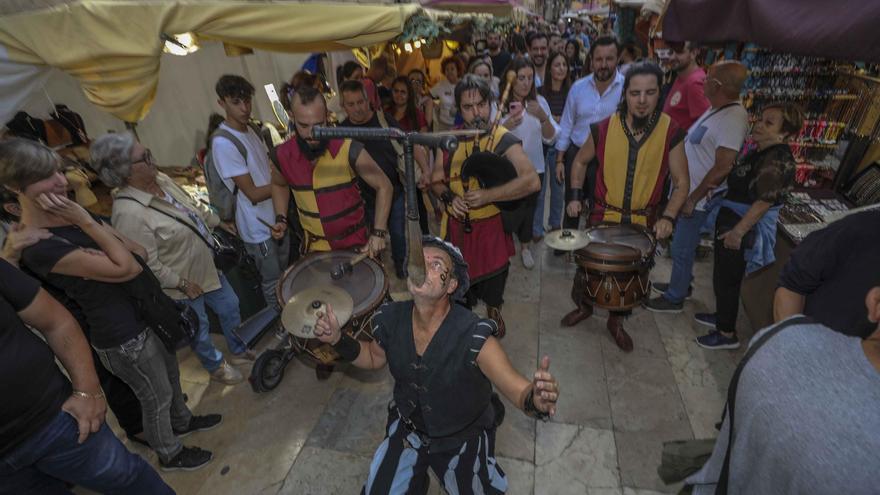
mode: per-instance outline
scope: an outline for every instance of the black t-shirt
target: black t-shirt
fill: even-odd
[[[880,211],[870,211],[850,215],[810,235],[791,253],[791,257],[780,273],[779,285],[806,297],[804,314],[841,333],[864,338],[876,329],[877,324],[868,321],[864,295],[873,287],[880,286]]]
[[[17,314],[32,304],[40,289],[40,283],[0,258],[0,377],[0,395],[3,399],[3,404],[0,408],[0,456],[46,426],[56,415],[71,392],[70,383],[55,364],[53,352],[44,341],[27,328]]]
[[[498,79],[504,80],[504,71],[509,64],[512,58],[509,52],[505,51],[501,51],[496,55],[490,55],[491,61],[492,61],[493,73],[496,76],[500,78]]]
[[[394,189],[393,193],[395,198],[404,191],[397,170],[397,154],[389,140],[364,140],[362,143],[363,147],[388,177]],[[366,182],[359,178],[359,182],[362,193],[369,209],[374,210],[376,192]],[[349,127],[378,128],[382,127],[375,111],[372,119],[362,124],[355,124],[348,118],[341,125]],[[392,116],[385,114],[388,126],[394,128],[400,128],[399,124]]]
[[[135,337],[145,329],[146,325],[139,317],[123,283],[106,283],[74,276],[51,273],[57,262],[76,249],[85,248],[100,250],[97,244],[77,226],[62,226],[47,229],[55,236],[40,241],[22,251],[22,264],[43,281],[66,294],[81,309],[90,330],[91,345],[98,349],[106,349],[120,345]],[[148,276],[142,272],[138,277]]]
[[[789,146],[785,144],[778,144],[759,151],[755,151],[738,160],[727,179],[728,189],[725,197],[732,201],[749,204],[760,200],[779,206],[784,200],[785,196],[793,187],[796,168],[796,164]]]

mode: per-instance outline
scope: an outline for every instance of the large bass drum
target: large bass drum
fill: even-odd
[[[333,286],[344,290],[351,296],[353,303],[352,317],[342,329],[358,340],[372,341],[371,319],[375,310],[388,299],[388,282],[382,267],[377,261],[367,258],[355,265],[338,280],[331,279],[331,271],[342,263],[350,262],[358,253],[347,251],[332,251],[328,252],[317,252],[306,255],[284,273],[279,281],[276,292],[281,308],[296,294],[304,290],[320,286]],[[315,339],[305,339],[290,334],[294,348],[300,356],[317,365],[333,365],[339,357],[330,345]]]
[[[586,230],[590,241],[589,245],[574,252],[576,262],[587,272],[586,298],[596,306],[610,310],[622,311],[630,309],[642,303],[649,293],[650,287],[649,273],[653,265],[653,256],[656,245],[654,237],[643,227],[632,225],[603,225]]]

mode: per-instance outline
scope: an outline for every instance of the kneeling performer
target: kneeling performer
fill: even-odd
[[[631,224],[652,227],[657,240],[667,238],[672,232],[676,216],[684,203],[689,192],[689,178],[683,141],[684,133],[658,105],[663,74],[659,67],[651,63],[641,63],[631,67],[625,79],[619,111],[603,121],[593,125],[586,141],[575,156],[572,166],[572,181],[567,209],[569,216],[577,218],[582,208],[582,188],[587,164],[596,156],[599,162],[595,183],[595,203],[589,218],[589,225],[610,224]],[[577,307],[562,319],[562,326],[572,326],[592,315],[593,309],[587,298],[587,272],[582,266],[576,273],[571,295]],[[623,328],[622,321],[629,311],[610,311],[607,327],[619,348],[627,352],[633,349],[632,339]],[[672,176],[673,190],[667,205],[660,215],[657,207],[662,202],[665,179]]]
[[[468,268],[458,248],[435,237],[423,237],[426,273],[424,283],[417,288],[409,279],[408,286],[414,300],[384,304],[373,316],[373,342],[360,342],[342,332],[331,307],[319,319],[314,333],[320,340],[332,344],[342,358],[361,368],[378,369],[387,363],[395,380],[393,400],[389,407],[386,437],[375,454],[363,492],[367,495],[395,493],[426,494],[428,483],[427,469],[431,468],[449,493],[471,494],[476,493],[499,494],[507,491],[507,478],[494,457],[495,430],[504,409],[493,390],[493,384],[511,402],[532,417],[544,419],[554,414],[559,391],[558,384],[549,371],[549,357],[545,356],[531,381],[519,374],[513,367],[497,339],[491,335],[497,330],[493,320],[483,319],[453,301],[462,297],[469,287]]]

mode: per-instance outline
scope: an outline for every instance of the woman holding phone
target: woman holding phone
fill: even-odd
[[[523,149],[535,168],[541,181],[545,171],[545,158],[542,145],[552,145],[555,141],[558,125],[553,118],[549,105],[544,97],[537,94],[534,79],[535,71],[533,63],[525,57],[518,56],[511,61],[505,73],[513,71],[515,75],[509,94],[509,102],[501,109],[503,117],[502,124],[522,141]],[[525,198],[522,206],[506,215],[505,227],[508,232],[515,234],[520,241],[523,266],[531,270],[535,264],[534,256],[531,250],[535,212],[538,197],[536,193]]]

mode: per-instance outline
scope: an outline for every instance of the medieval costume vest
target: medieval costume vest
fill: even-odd
[[[451,242],[459,248],[468,264],[468,272],[472,285],[507,269],[510,257],[516,254],[511,235],[504,231],[500,210],[493,204],[488,204],[479,208],[469,209],[469,216],[473,232],[464,233],[464,224],[450,215],[444,210],[441,226],[441,236]],[[451,156],[444,155],[445,170],[451,192],[458,196],[463,196],[468,191],[480,189],[478,181],[472,177],[465,184],[461,177],[462,166],[467,158],[476,151],[490,151],[502,155],[511,144],[520,141],[500,125],[494,133],[493,149],[489,150],[489,135],[483,136],[478,140],[461,140],[459,146]]]
[[[291,188],[302,227],[309,237],[308,248],[309,252],[351,248],[364,245],[368,237],[365,219],[364,206],[357,183],[357,175],[349,161],[350,139],[337,139],[330,141],[326,150],[313,164],[300,150],[296,140],[289,140],[277,148],[277,158],[280,171]]]
[[[442,451],[445,445],[455,446],[482,432],[495,426],[495,412],[491,404],[492,384],[479,367],[476,361],[482,346],[497,327],[493,321],[480,319],[472,312],[457,304],[452,304],[448,314],[421,356],[417,355],[413,339],[413,301],[386,303],[374,316],[374,336],[385,351],[389,369],[395,380],[394,393],[394,404],[399,414],[431,439]]]
[[[630,223],[646,226],[653,223],[656,216],[655,208],[661,200],[665,181],[669,171],[669,152],[681,139],[681,132],[668,115],[662,112],[652,127],[648,129],[641,141],[636,141],[625,129],[619,113],[615,114],[591,128],[598,164],[595,191],[595,203],[591,215],[591,224],[610,223]]]

